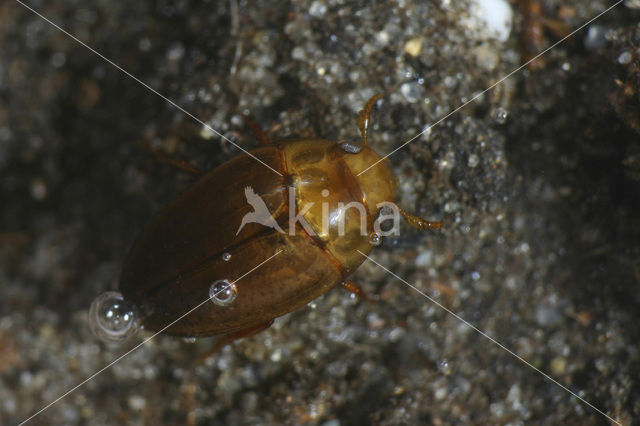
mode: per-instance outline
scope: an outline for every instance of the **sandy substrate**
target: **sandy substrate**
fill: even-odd
[[[315,135],[338,141],[359,140],[355,119],[363,103],[376,92],[389,93],[373,115],[372,147],[387,154],[424,130],[423,134],[389,158],[399,182],[399,202],[405,209],[446,222],[442,230],[421,233],[407,227],[372,252],[375,260],[619,422],[629,424],[640,417],[639,291],[640,269],[640,10],[622,4],[548,53],[540,63],[525,68],[433,127],[429,127],[521,65],[529,52],[546,48],[614,3],[610,1],[541,1],[544,18],[525,19],[523,2],[411,1],[382,2],[314,1],[125,2],[121,1],[30,2],[34,8],[247,150],[259,145],[238,114],[247,112],[274,138]],[[125,352],[148,334],[120,346],[106,345],[90,334],[87,309],[97,294],[117,288],[119,266],[135,238],[160,208],[194,179],[158,162],[142,147],[146,143],[208,171],[240,152],[13,0],[0,6],[0,424],[17,424]],[[203,363],[196,361],[214,340],[188,341],[161,335],[40,414],[32,424],[510,424],[608,424],[608,419],[369,261],[353,277],[369,292],[382,298],[378,304],[357,300],[337,287],[308,306],[279,319],[268,331],[234,344]],[[533,28],[543,32],[537,43],[529,37]],[[485,20],[485,9],[503,18]]]

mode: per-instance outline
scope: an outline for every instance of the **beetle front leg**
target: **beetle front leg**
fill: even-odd
[[[362,138],[362,143],[365,147],[368,143],[368,134],[370,122],[370,114],[376,103],[380,99],[385,95],[383,94],[376,94],[369,99],[365,105],[362,110],[359,111],[358,120],[358,125]]]
[[[217,340],[213,348],[199,357],[200,362],[203,362],[212,355],[220,351],[221,349],[239,339],[253,336],[267,329],[273,324],[274,320],[269,320],[271,321],[265,323],[254,326],[231,333],[223,335]]]
[[[355,295],[361,299],[365,300],[369,302],[377,302],[378,300],[377,296],[370,296],[364,291],[360,285],[352,281],[343,281],[340,285],[347,291]]]
[[[439,221],[431,222],[433,221],[428,221],[420,217],[407,212],[402,209],[399,209],[400,213],[409,225],[420,230],[431,229],[438,229],[443,226],[443,222]]]

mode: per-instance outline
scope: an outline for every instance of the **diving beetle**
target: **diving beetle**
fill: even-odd
[[[170,203],[137,239],[123,264],[119,285],[124,300],[136,307],[145,329],[185,337],[223,336],[221,345],[267,328],[275,319],[306,304],[339,284],[356,293],[360,293],[358,285],[347,280],[349,276],[360,265],[379,239],[373,226],[382,204],[395,202],[397,185],[390,165],[367,144],[371,110],[383,95],[374,95],[357,116],[362,144],[339,144],[325,139],[301,139],[271,143],[263,132],[256,132],[265,145],[235,158],[205,174]],[[437,229],[443,222],[431,222],[397,209],[409,224],[420,229]],[[277,251],[281,252],[255,272],[235,281],[262,260],[271,256]],[[265,220],[246,220],[265,208],[271,216]],[[206,303],[175,323],[171,324],[209,296],[212,303]],[[362,210],[348,208],[355,203],[361,204]],[[303,219],[292,223],[291,217]],[[333,219],[343,218],[341,225]],[[361,232],[362,223],[367,232]]]

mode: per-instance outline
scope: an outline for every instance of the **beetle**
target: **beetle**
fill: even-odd
[[[359,113],[358,124],[362,139],[362,144],[339,144],[325,139],[300,139],[271,143],[263,132],[257,132],[264,146],[230,160],[204,175],[165,207],[135,242],[123,264],[119,284],[123,296],[138,308],[145,329],[186,337],[224,335],[224,343],[255,333],[268,327],[275,319],[304,305],[341,283],[349,290],[359,293],[359,287],[347,278],[363,261],[372,248],[371,236],[376,237],[373,227],[382,203],[395,203],[397,184],[388,162],[367,145],[371,111],[382,95],[372,96]],[[409,224],[420,229],[437,229],[443,222],[430,222],[399,209],[400,213]],[[281,252],[255,272],[235,281],[259,262],[277,252]],[[209,292],[213,303],[204,304],[171,326],[166,326],[206,299]],[[248,220],[265,208],[272,216],[266,220]],[[362,220],[358,210],[349,208],[349,203],[361,203],[366,214]],[[333,218],[344,218],[343,229]],[[366,232],[360,230],[361,221],[365,220]],[[291,222],[294,215],[305,220]],[[284,227],[294,232],[281,232]]]

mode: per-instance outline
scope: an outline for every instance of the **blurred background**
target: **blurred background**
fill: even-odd
[[[625,425],[640,417],[640,295],[640,13],[637,2],[625,2],[486,93],[485,89],[610,6],[612,1],[501,0],[429,1],[126,1],[29,1],[29,5],[244,148],[260,145],[240,117],[249,113],[273,139],[312,135],[338,141],[358,141],[357,112],[374,93],[388,93],[373,114],[370,142],[379,153],[388,153],[419,133],[425,133],[389,158],[399,182],[399,205],[430,219],[446,221],[442,230],[420,233],[407,227],[372,252],[376,260]],[[151,149],[186,161],[208,171],[240,152],[14,0],[0,3],[0,424],[17,424],[141,341],[144,335],[123,345],[106,345],[90,334],[87,309],[100,292],[116,289],[120,263],[148,220],[194,179],[158,161]],[[378,303],[364,302],[336,288],[306,307],[277,320],[268,331],[235,343],[203,363],[197,359],[215,340],[191,342],[161,335],[41,414],[33,424],[517,424],[609,424],[607,419],[368,261],[353,276],[370,293],[381,297]],[[430,129],[430,125],[481,93],[473,102]]]

